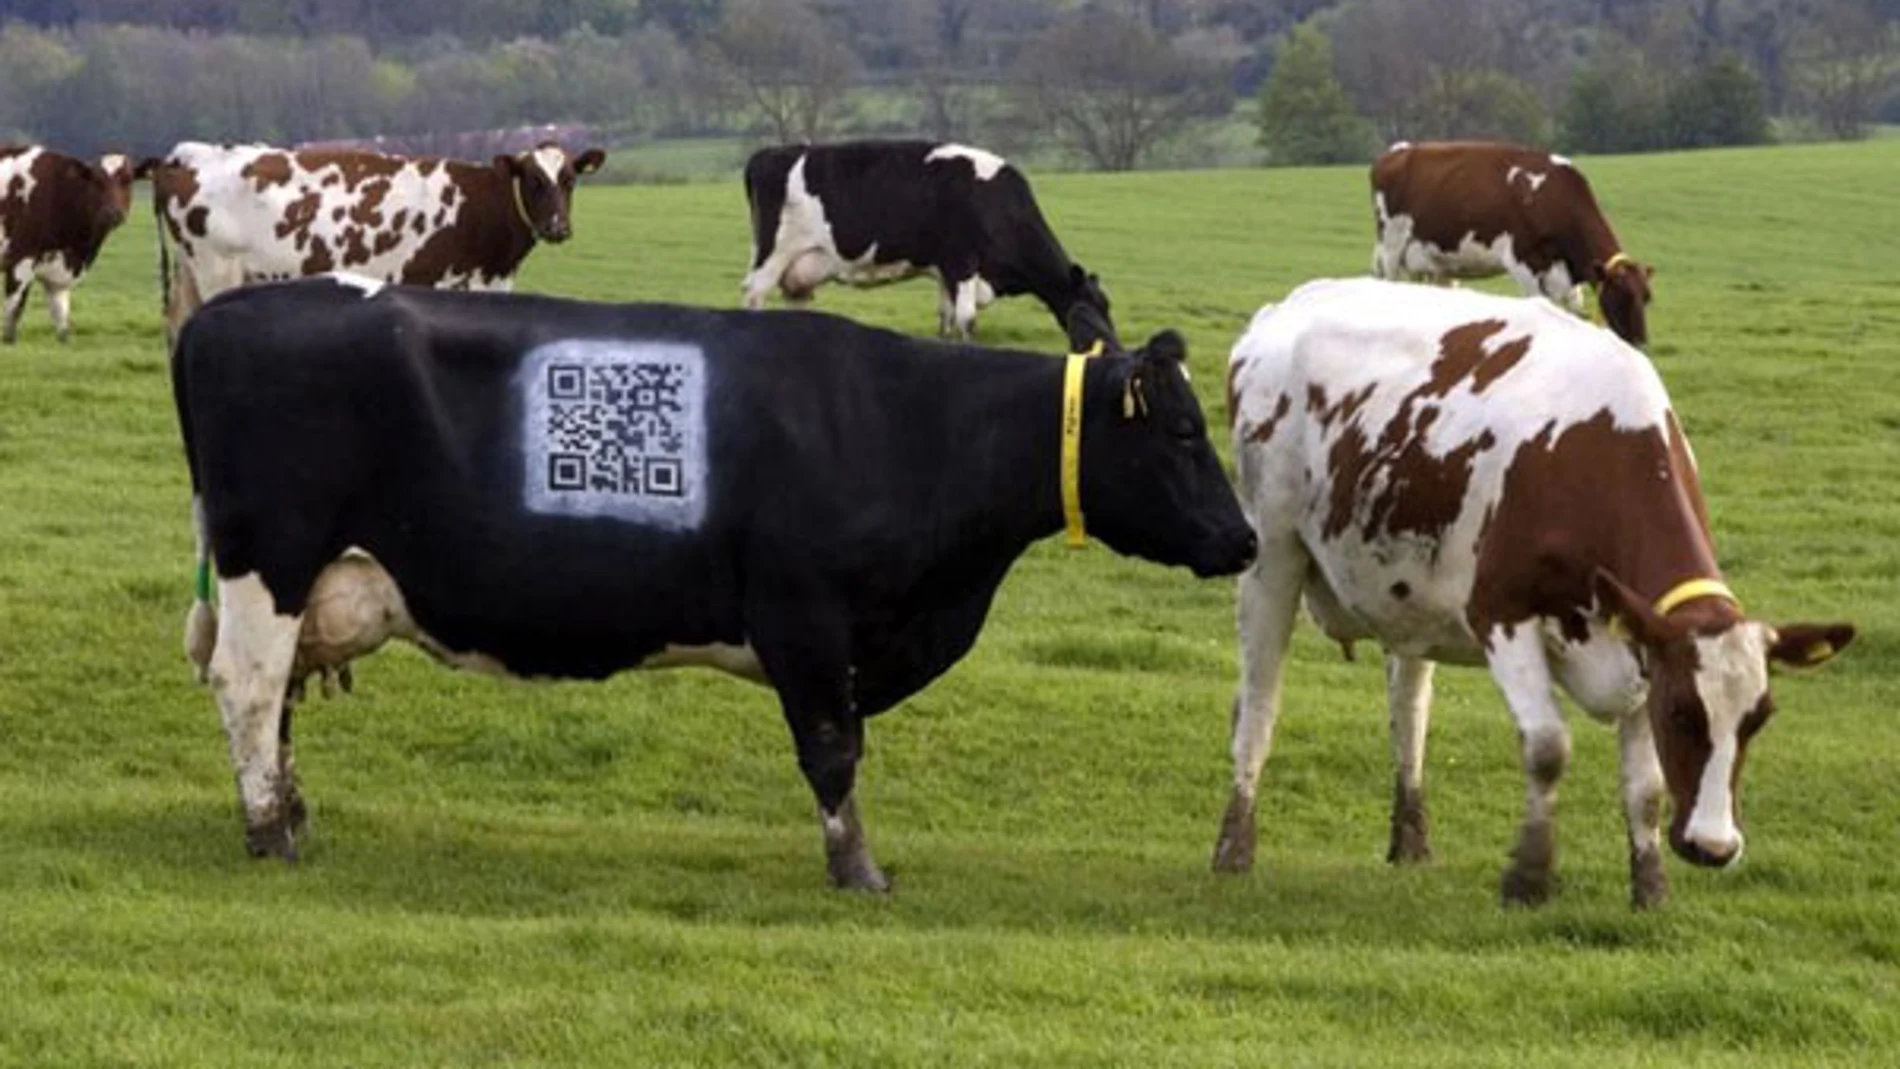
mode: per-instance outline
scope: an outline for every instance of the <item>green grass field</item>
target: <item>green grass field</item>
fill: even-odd
[[[1227,788],[1227,714],[1235,668],[1231,584],[1049,542],[1033,548],[1007,582],[977,650],[937,685],[872,725],[859,793],[874,848],[899,885],[886,899],[829,892],[810,800],[770,693],[704,671],[627,675],[603,685],[528,686],[451,673],[402,648],[358,665],[356,695],[304,708],[297,747],[313,832],[299,867],[247,861],[218,716],[178,649],[191,571],[187,498],[161,339],[149,216],[128,223],[75,297],[76,340],[56,346],[36,294],[19,346],[0,351],[0,1066],[858,1065],[1477,1066],[1900,1065],[1900,499],[1900,259],[1893,246],[1900,139],[1859,144],[1586,161],[1630,251],[1658,266],[1652,350],[1698,452],[1726,573],[1758,616],[1857,621],[1863,637],[1826,669],[1777,681],[1782,714],[1751,752],[1744,798],[1749,857],[1723,874],[1668,861],[1675,897],[1659,914],[1630,913],[1611,731],[1580,717],[1560,814],[1562,893],[1541,912],[1501,911],[1494,894],[1522,795],[1512,724],[1482,671],[1441,672],[1428,771],[1437,862],[1401,872],[1383,864],[1389,779],[1381,672],[1368,646],[1355,665],[1303,629],[1261,807],[1261,868],[1248,878],[1215,878],[1207,863]],[[1179,327],[1216,426],[1226,350],[1254,310],[1310,276],[1364,272],[1371,242],[1362,170],[1351,169],[1045,176],[1036,185],[1070,251],[1107,280],[1125,336]],[[734,304],[748,246],[736,182],[585,189],[574,243],[534,254],[523,288],[595,298]],[[920,283],[873,292],[823,291],[817,307],[921,333],[935,328],[935,294]],[[1058,352],[1061,336],[1039,307],[1020,299],[985,314],[987,341]]]

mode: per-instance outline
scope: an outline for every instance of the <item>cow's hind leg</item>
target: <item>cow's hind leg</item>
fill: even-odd
[[[1239,652],[1241,663],[1240,685],[1233,711],[1231,750],[1234,770],[1230,800],[1222,821],[1211,864],[1216,871],[1240,873],[1252,869],[1257,838],[1255,819],[1258,783],[1269,752],[1280,706],[1285,660],[1310,558],[1291,532],[1262,540],[1260,552],[1253,566],[1239,579]]]
[[[63,343],[69,341],[71,329],[71,305],[72,285],[56,286],[50,283],[45,286],[47,301],[57,340]]]
[[[1431,858],[1423,783],[1423,765],[1431,701],[1434,665],[1431,661],[1389,654],[1386,660],[1391,737],[1396,772],[1388,860],[1392,863],[1423,862]]]
[[[0,340],[7,344],[14,344],[17,340],[18,326],[32,282],[31,265],[23,262],[7,273],[0,282],[4,287],[4,309],[0,313],[4,318],[4,324],[0,331]]]
[[[1660,816],[1665,784],[1646,709],[1639,708],[1623,717],[1619,724],[1620,766],[1625,813],[1630,845],[1631,905],[1637,909],[1647,909],[1661,904],[1667,897],[1668,885],[1661,854]]]
[[[1489,667],[1517,724],[1526,783],[1525,815],[1511,862],[1501,879],[1501,897],[1506,905],[1537,906],[1548,899],[1553,889],[1556,847],[1554,813],[1558,784],[1567,766],[1570,750],[1569,732],[1552,691],[1553,682],[1540,629],[1525,621],[1513,627],[1499,625],[1487,637]]]
[[[287,728],[284,720],[286,692],[296,652],[302,617],[277,613],[273,597],[254,573],[220,582],[219,631],[210,666],[210,680],[219,703],[245,818],[247,850],[254,856],[278,856],[290,861],[296,858],[291,784],[287,781],[281,746]]]

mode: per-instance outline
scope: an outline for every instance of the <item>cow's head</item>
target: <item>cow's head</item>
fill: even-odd
[[[1256,538],[1208,440],[1203,414],[1187,377],[1184,343],[1178,334],[1165,330],[1134,354],[1098,361],[1104,374],[1090,377],[1081,434],[1080,501],[1088,530],[1117,552],[1168,564],[1185,565],[1202,577],[1237,573],[1253,560]]]
[[[1747,747],[1775,710],[1768,683],[1769,662],[1804,668],[1827,660],[1853,640],[1856,631],[1850,623],[1774,626],[1745,618],[1729,602],[1709,596],[1663,615],[1606,571],[1596,574],[1597,598],[1624,625],[1641,650],[1648,680],[1648,712],[1658,755],[1673,804],[1669,835],[1671,848],[1684,859],[1700,865],[1723,867],[1741,856],[1744,840],[1737,821],[1737,789]]]
[[[102,198],[99,208],[100,221],[109,227],[123,222],[129,212],[136,164],[130,157],[117,153],[109,153],[102,156],[97,164],[75,159],[70,162],[77,178],[98,188]]]
[[[1654,273],[1653,268],[1619,254],[1603,264],[1596,265],[1599,304],[1605,321],[1616,334],[1631,344],[1639,347],[1647,344],[1646,309],[1651,299],[1650,280]]]
[[[1101,286],[1099,278],[1079,265],[1071,265],[1063,297],[1055,303],[1073,352],[1089,351],[1099,340],[1110,351],[1121,351],[1121,345],[1111,319],[1109,298]]]
[[[518,213],[536,237],[551,243],[561,243],[572,235],[571,196],[578,176],[598,170],[606,156],[599,148],[590,149],[571,159],[558,144],[546,141],[532,150],[513,155],[497,155],[492,162],[507,181]]]

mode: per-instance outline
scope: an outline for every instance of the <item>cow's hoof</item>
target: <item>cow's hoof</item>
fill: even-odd
[[[834,887],[841,890],[881,894],[889,892],[892,888],[892,881],[876,864],[867,858],[849,862],[833,862],[830,867],[830,877]]]
[[[1218,873],[1243,874],[1252,871],[1257,837],[1252,804],[1237,796],[1231,800],[1223,818],[1221,828],[1212,859],[1212,869]]]
[[[281,817],[262,824],[247,826],[245,837],[247,851],[252,858],[277,857],[288,863],[295,863],[299,857],[293,829],[288,820]]]
[[[1421,791],[1408,792],[1401,786],[1395,793],[1387,861],[1392,864],[1412,864],[1428,862],[1433,858],[1429,844],[1428,821]]]
[[[1545,904],[1550,898],[1554,889],[1554,881],[1549,870],[1531,869],[1515,865],[1506,869],[1501,880],[1500,890],[1502,904],[1506,907],[1536,908]]]
[[[1631,856],[1631,907],[1636,910],[1646,910],[1658,907],[1666,901],[1669,893],[1668,882],[1659,852],[1651,850]]]

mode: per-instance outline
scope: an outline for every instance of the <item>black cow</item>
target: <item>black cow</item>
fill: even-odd
[[[237,289],[210,302],[185,326],[173,380],[193,485],[202,556],[216,559],[218,617],[201,601],[187,626],[187,646],[214,686],[230,738],[251,853],[292,857],[303,812],[288,754],[286,690],[401,636],[452,664],[521,676],[599,678],[629,667],[706,663],[774,687],[821,809],[831,880],[843,887],[887,886],[865,845],[851,797],[864,720],[916,693],[970,649],[1002,577],[1029,544],[1065,526],[1064,427],[1078,429],[1079,507],[1093,533],[1113,549],[1212,576],[1236,572],[1251,559],[1254,539],[1207,439],[1176,334],[1159,334],[1139,353],[1082,360],[1079,410],[1069,419],[1064,360],[913,339],[811,312],[749,313],[438,291],[323,278]]]
[[[1026,179],[1016,168],[990,152],[958,144],[921,141],[862,141],[823,146],[783,146],[760,150],[749,159],[744,178],[755,244],[752,268],[743,284],[744,305],[757,310],[775,285],[791,300],[802,301],[820,284],[835,278],[859,286],[879,285],[931,272],[940,282],[939,333],[968,339],[980,308],[997,297],[1031,292],[1047,306],[1079,352],[1099,341],[1117,345],[1107,299],[1097,278],[1069,259],[1039,210]]]

